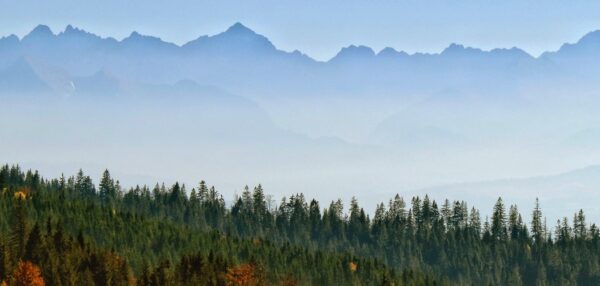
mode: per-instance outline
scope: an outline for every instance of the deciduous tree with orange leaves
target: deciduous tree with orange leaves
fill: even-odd
[[[12,286],[45,286],[45,283],[40,271],[39,267],[32,263],[27,261],[19,261],[17,268],[13,271],[13,277]]]
[[[257,272],[256,266],[251,264],[244,264],[234,267],[228,269],[225,275],[226,280],[228,286],[253,286],[262,285],[260,277]]]

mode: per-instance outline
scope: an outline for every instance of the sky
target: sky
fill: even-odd
[[[575,42],[588,32],[600,29],[600,1],[539,1],[535,0],[481,1],[464,0],[456,1],[378,0],[374,1],[336,0],[317,1],[313,0],[292,1],[286,0],[175,0],[169,1],[115,0],[93,1],[67,0],[42,1],[30,0],[0,0],[0,36],[15,34],[22,37],[39,24],[45,24],[51,27],[55,33],[63,30],[66,25],[70,24],[103,36],[111,36],[121,40],[133,31],[160,37],[166,41],[182,44],[203,35],[219,33],[234,23],[239,22],[266,36],[280,49],[291,51],[297,49],[318,60],[326,60],[334,56],[342,47],[354,44],[368,45],[378,51],[388,46],[411,53],[418,52],[440,52],[452,42],[483,49],[519,47],[535,56],[545,51],[558,49],[564,42]]]

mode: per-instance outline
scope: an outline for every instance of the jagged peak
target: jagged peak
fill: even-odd
[[[362,45],[350,45],[350,46],[342,48],[338,54],[339,55],[347,55],[345,54],[351,55],[372,56],[376,55],[372,48]]]
[[[465,45],[455,43],[451,43],[448,47],[443,50],[441,54],[451,54],[467,52],[474,52],[478,53],[483,52],[481,49],[464,46]]]
[[[66,35],[75,34],[91,34],[82,29],[80,29],[69,24],[70,25],[67,25],[65,29],[65,30],[61,33]]]
[[[94,34],[73,26],[69,24],[65,27],[64,31],[59,34],[58,36],[67,37],[87,37],[100,39],[101,37],[98,36]]]
[[[5,36],[0,38],[0,41],[14,42],[18,42],[19,40],[19,39],[16,35],[12,34],[9,34],[11,35]]]

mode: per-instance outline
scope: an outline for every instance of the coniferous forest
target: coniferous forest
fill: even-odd
[[[436,202],[428,197],[403,198],[399,196],[377,206],[374,215],[368,215],[355,199],[345,206],[341,200],[325,203],[295,193],[275,204],[271,203],[261,186],[246,189],[227,206],[224,197],[203,181],[196,186],[175,185],[137,186],[125,190],[106,170],[98,184],[80,170],[75,176],[47,179],[33,171],[23,171],[17,165],[0,168],[0,280],[3,285],[600,285],[600,233],[596,225],[588,223],[582,210],[553,224],[547,223],[539,204],[526,212],[531,221],[524,221],[517,205],[507,206],[499,197],[491,214],[485,214],[461,201]]]

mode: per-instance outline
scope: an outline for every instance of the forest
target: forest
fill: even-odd
[[[435,201],[426,196],[406,199],[398,195],[379,205],[371,216],[353,199],[346,207],[340,199],[324,205],[301,194],[292,194],[275,204],[260,186],[246,187],[240,195],[227,202],[219,192],[203,181],[191,188],[182,184],[124,187],[106,169],[97,185],[81,170],[73,176],[49,179],[32,170],[25,171],[18,166],[3,165],[0,169],[0,282],[2,286],[19,285],[600,285],[600,232],[595,224],[587,222],[582,210],[554,223],[547,223],[539,203],[527,214],[533,219],[525,222],[517,205],[506,206],[500,197],[488,216],[463,201]]]

